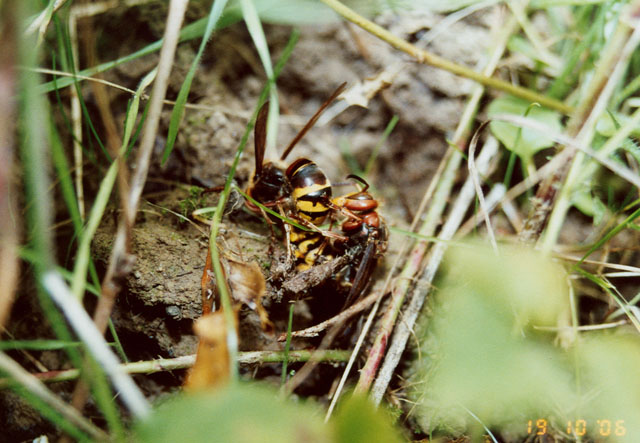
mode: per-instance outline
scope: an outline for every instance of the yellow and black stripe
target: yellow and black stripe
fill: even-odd
[[[327,177],[313,161],[304,158],[301,158],[292,163],[288,168],[286,172],[287,177],[292,188],[292,195],[294,199],[297,213],[300,217],[316,225],[322,224],[329,214],[330,209],[326,204],[331,201],[332,194],[331,185]]]
[[[296,267],[298,271],[303,271],[308,269],[315,265],[322,255],[323,260],[331,257],[323,254],[324,244],[325,239],[321,233],[313,231],[304,231],[294,228],[291,233],[290,237],[290,241],[294,248],[294,254],[297,262]]]

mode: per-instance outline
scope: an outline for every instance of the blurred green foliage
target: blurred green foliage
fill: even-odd
[[[535,420],[544,419],[548,425],[547,432],[557,435],[567,434],[568,426],[584,420],[585,430],[592,438],[603,437],[603,422],[620,425],[617,441],[633,441],[640,432],[640,381],[636,375],[640,362],[640,340],[637,335],[620,332],[589,332],[578,335],[571,327],[561,330],[569,349],[556,347],[557,333],[539,331],[533,326],[551,326],[570,323],[569,280],[561,265],[525,246],[501,246],[497,255],[487,246],[472,243],[454,249],[447,256],[445,276],[437,285],[440,290],[430,303],[430,314],[424,320],[419,358],[413,362],[411,397],[417,402],[414,416],[425,432],[469,433],[478,438],[483,429],[479,423],[517,439],[526,436],[530,419],[536,433]]]
[[[501,141],[508,150],[512,151],[528,163],[535,153],[545,148],[553,146],[554,142],[552,138],[533,129],[523,128],[502,121],[494,121],[489,124],[493,135]],[[564,131],[560,121],[561,117],[559,113],[550,110],[537,105],[532,105],[528,101],[512,96],[505,96],[494,100],[490,104],[488,110],[489,117],[501,114],[507,114],[524,117],[525,116],[548,127],[553,133],[560,134]]]
[[[323,411],[311,402],[299,403],[281,398],[276,391],[254,383],[233,385],[221,390],[179,395],[159,406],[149,421],[137,425],[135,442],[168,442],[187,441],[191,443],[216,441],[225,442],[365,442],[377,441],[394,442],[402,441],[383,411],[378,411],[366,398],[350,397],[341,404],[332,420],[327,424],[323,423]]]

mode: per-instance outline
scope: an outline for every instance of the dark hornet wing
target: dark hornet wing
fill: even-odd
[[[262,173],[265,150],[267,132],[266,131],[267,122],[269,111],[269,100],[262,105],[262,106],[257,116],[254,131],[255,161],[255,176],[259,176]]]
[[[369,282],[375,268],[376,262],[375,252],[376,248],[375,238],[369,237],[358,269],[352,285],[344,303],[343,310],[359,299]]]
[[[347,83],[343,82],[333,93],[320,107],[316,112],[309,120],[306,124],[298,133],[290,143],[284,151],[280,159],[284,161],[291,151],[295,146],[313,126],[322,113],[342,92],[345,88]]]

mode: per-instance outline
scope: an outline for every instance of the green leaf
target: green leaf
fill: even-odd
[[[104,72],[127,62],[131,61],[160,50],[162,46],[162,38],[144,47],[139,50],[120,58],[91,67],[78,72],[77,74],[81,76],[91,76],[97,73]],[[180,32],[180,42],[190,41],[203,35],[206,27],[207,19],[203,18],[187,25]],[[37,93],[44,93],[63,88],[70,85],[84,80],[71,77],[66,77],[47,82],[39,85],[37,89]],[[235,23],[240,20],[241,16],[225,13],[218,23],[216,29],[218,30]]]
[[[526,128],[521,128],[505,122],[494,121],[490,123],[490,128],[494,136],[504,144],[506,148],[514,152],[519,156],[527,161],[538,151],[553,145],[553,140],[537,131]],[[499,114],[509,114],[529,118],[545,125],[552,131],[562,133],[561,117],[559,113],[543,108],[538,105],[533,105],[527,101],[511,96],[505,96],[495,100],[489,105],[488,114],[490,118]]]
[[[164,165],[173,149],[178,130],[184,116],[185,108],[192,81],[207,43],[216,27],[228,0],[216,0],[212,5],[203,37],[198,51],[185,78],[178,95],[172,112],[166,144],[162,159],[162,164]]]
[[[322,421],[319,409],[310,404],[289,402],[281,398],[278,393],[255,384],[235,384],[225,389],[177,396],[171,399],[156,409],[150,419],[137,425],[137,442],[175,442],[182,441],[191,443],[206,442],[291,442],[310,441],[314,442],[331,441],[330,427],[325,426]]]
[[[396,429],[392,426],[390,417],[384,409],[376,409],[372,403],[365,396],[359,395],[352,395],[341,402],[335,415],[331,423],[333,424],[335,432],[335,442],[351,443],[386,442],[398,442],[403,441]]]
[[[136,430],[136,442],[167,442],[186,441],[191,443],[216,441],[225,442],[298,442],[302,441],[317,442],[401,442],[400,435],[393,427],[386,411],[376,409],[365,397],[352,396],[341,403],[331,422],[327,425],[322,420],[321,410],[311,402],[290,401],[281,397],[277,391],[255,383],[238,383],[219,390],[177,395],[159,406],[147,421],[138,423]]]
[[[421,345],[419,356],[408,371],[416,375],[408,381],[410,400],[416,402],[411,413],[426,433],[436,429],[458,434],[472,434],[471,441],[483,441],[473,431],[477,420],[491,429],[498,429],[510,435],[507,441],[526,441],[528,420],[545,419],[550,431],[567,429],[567,422],[587,421],[585,440],[600,439],[598,423],[608,420],[619,425],[619,441],[633,441],[640,432],[640,403],[638,397],[640,382],[636,374],[640,359],[640,336],[620,330],[615,333],[589,331],[576,336],[569,349],[562,349],[553,342],[562,334],[579,334],[570,327],[557,333],[544,332],[544,326],[553,330],[569,313],[569,280],[561,265],[530,247],[501,245],[497,254],[486,245],[470,243],[463,247],[454,247],[447,256],[444,276],[437,286],[439,291],[429,302],[428,317],[416,339]],[[595,282],[599,278],[578,269],[581,274]],[[613,296],[615,291],[604,290]]]
[[[258,15],[262,21],[275,24],[296,25],[317,25],[323,23],[339,22],[340,18],[334,11],[316,0],[253,0],[252,2]],[[344,0],[343,3],[364,16],[371,16],[390,9],[403,8],[408,8],[409,4],[403,0]],[[232,0],[224,14],[239,14],[241,0]]]
[[[579,210],[584,214],[593,218],[593,224],[597,226],[603,219],[607,212],[607,207],[598,197],[594,196],[590,189],[585,189],[581,191],[575,192],[572,197],[572,202],[578,210]]]
[[[270,84],[269,92],[270,96],[269,111],[267,126],[267,148],[275,146],[276,142],[279,114],[279,104],[275,80],[274,71],[272,65],[268,46],[264,32],[259,18],[258,13],[252,0],[240,0],[243,17],[264,68]]]
[[[605,112],[598,121],[596,127],[596,131],[600,134],[606,137],[611,137],[619,130],[621,126],[625,125],[632,118],[629,116],[624,114],[611,112]],[[635,137],[640,136],[640,128],[636,128],[631,134]]]

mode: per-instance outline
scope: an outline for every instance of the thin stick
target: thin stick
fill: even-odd
[[[465,222],[456,234],[456,238],[462,238],[484,220],[486,224],[486,214],[493,211],[503,199],[506,192],[505,186],[501,183],[496,183],[491,189],[486,198],[486,206],[481,209]]]
[[[538,330],[555,332],[568,330],[587,331],[591,331],[609,329],[616,328],[624,325],[629,324],[629,320],[624,319],[617,322],[599,324],[595,325],[586,325],[574,327],[575,326],[563,326],[559,327],[543,326],[539,326],[533,325],[533,329]]]
[[[377,314],[382,299],[382,295],[386,294],[391,284],[392,278],[399,266],[403,257],[408,250],[413,240],[410,238],[406,238],[401,247],[388,273],[382,289],[369,314],[351,354],[332,400],[326,416],[325,417],[325,422],[329,420],[331,414],[335,407],[349,375],[366,337]],[[428,204],[431,200],[442,175],[444,174],[450,158],[453,154],[453,150],[449,149],[445,154],[426,190],[410,227],[410,231],[414,232]]]
[[[435,244],[431,252],[431,257],[426,269],[417,284],[410,298],[409,304],[403,315],[403,321],[398,324],[386,357],[373,386],[371,392],[371,397],[375,404],[379,404],[385,392],[410,336],[414,325],[426,297],[430,291],[431,285],[448,245],[446,241],[442,241]],[[474,186],[472,179],[468,178],[459,193],[455,203],[439,236],[441,240],[451,240],[461,223],[463,218],[475,196]],[[490,161],[498,152],[498,143],[492,136],[484,146],[477,160],[478,171],[482,174],[488,173]]]
[[[326,350],[322,351],[290,350],[287,357],[283,351],[251,351],[238,353],[238,364],[248,366],[283,362],[286,356],[289,363],[305,362],[310,360],[314,360],[323,363],[344,362],[349,358],[350,352],[345,350]],[[196,355],[192,354],[169,359],[160,359],[120,364],[121,370],[129,374],[150,374],[158,372],[186,369],[192,367],[195,362]],[[50,383],[66,381],[77,379],[81,371],[77,369],[67,369],[30,374],[45,383]],[[10,381],[6,379],[0,379],[0,389],[8,387]]]
[[[107,271],[102,283],[101,294],[94,312],[94,320],[96,328],[100,334],[104,334],[118,293],[121,286],[121,281],[133,268],[133,257],[129,252],[131,235],[140,198],[146,179],[162,109],[162,105],[165,95],[179,37],[180,29],[188,0],[172,0],[170,4],[165,33],[157,69],[157,73],[151,95],[148,114],[144,124],[138,155],[136,159],[136,168],[132,180],[132,185],[130,189],[126,189],[126,177],[119,177],[120,194],[129,196],[121,202],[122,212],[114,241]],[[78,384],[74,392],[74,405],[81,410],[86,398],[85,388]],[[115,161],[119,162],[118,171],[122,174],[128,174],[123,158],[119,155]]]
[[[309,359],[301,369],[297,371],[295,375],[284,384],[281,391],[287,396],[294,392],[297,387],[308,377],[315,368],[319,362],[313,359]],[[344,324],[340,323],[333,326],[324,336],[318,348],[319,351],[326,350],[342,330]]]
[[[281,386],[286,382],[287,374],[287,367],[289,359],[289,354],[292,336],[291,332],[293,319],[294,303],[290,303],[289,310],[289,315],[287,329],[286,340],[284,352],[284,359],[282,365]]]
[[[370,306],[381,298],[381,293],[373,293],[331,318],[311,327],[305,329],[292,332],[291,336],[296,338],[305,337],[315,337],[319,335],[319,333],[336,324],[344,322],[353,316],[365,310]],[[286,334],[282,334],[278,339],[278,341],[283,341],[287,336]]]

